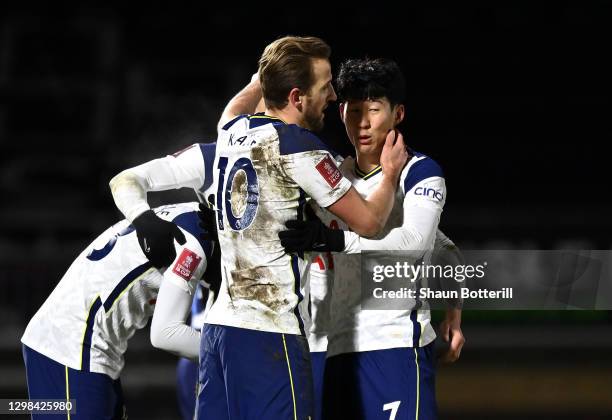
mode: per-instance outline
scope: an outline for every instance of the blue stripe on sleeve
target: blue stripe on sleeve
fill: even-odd
[[[210,260],[212,253],[212,242],[202,239],[201,236],[202,230],[199,225],[199,218],[196,211],[192,211],[183,213],[175,217],[172,221],[177,225],[185,230],[195,237],[199,242],[203,249],[205,253],[207,260]]]
[[[203,192],[211,186],[213,181],[213,167],[215,158],[216,148],[216,142],[214,143],[198,143],[203,157],[204,163],[204,182],[199,191]]]
[[[404,193],[408,193],[415,185],[425,179],[433,177],[442,177],[444,176],[441,168],[434,160],[428,157],[425,157],[414,164],[409,169],[403,185]],[[420,154],[419,154],[421,156],[425,156]]]
[[[126,275],[115,287],[111,292],[103,304],[104,310],[108,312],[111,308],[114,302],[118,297],[130,284],[130,283],[152,267],[152,263],[148,262],[135,268]]]

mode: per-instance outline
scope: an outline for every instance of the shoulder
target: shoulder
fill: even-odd
[[[313,151],[326,151],[334,156],[336,155],[319,137],[309,130],[298,126],[294,124],[287,124],[279,123],[273,125],[278,134],[280,154],[285,155]]]
[[[212,250],[210,242],[203,239],[201,237],[202,230],[199,225],[198,206],[198,202],[188,202],[162,206],[155,209],[155,213],[160,217],[164,219],[172,222],[190,234],[201,246],[204,252],[209,255]]]
[[[433,159],[419,152],[411,151],[412,157],[408,162],[401,175],[401,183],[405,192],[409,191],[418,183],[429,178],[444,178],[444,175],[441,166]]]
[[[231,127],[235,125],[235,123],[248,117],[248,114],[242,114],[237,116],[225,124],[221,129],[226,131],[230,129]]]
[[[208,157],[212,156],[214,161],[214,155],[216,151],[216,142],[211,142],[213,143],[196,143],[196,145],[200,147],[199,148],[206,161],[207,157]]]
[[[204,193],[211,186],[213,182],[213,168],[215,159],[217,142],[211,143],[198,143],[198,145],[202,155],[204,163],[204,183],[200,188],[200,192]]]

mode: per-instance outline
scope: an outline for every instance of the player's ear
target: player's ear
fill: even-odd
[[[298,88],[294,88],[289,92],[288,99],[289,104],[296,108],[300,111],[302,111],[302,99],[301,90]]]
[[[405,116],[405,108],[403,104],[397,104],[395,108],[394,125],[396,125],[400,124],[403,120]]]
[[[346,103],[344,102],[340,102],[339,105],[339,109],[340,117],[343,123],[345,123],[345,113]]]

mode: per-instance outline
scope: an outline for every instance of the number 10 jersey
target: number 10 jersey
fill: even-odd
[[[330,206],[343,196],[352,185],[340,172],[326,145],[310,131],[262,114],[240,116],[228,123],[219,133],[212,168],[218,231],[222,254],[222,282],[218,298],[205,319],[206,323],[272,332],[292,334],[305,334],[299,307],[307,287],[304,271],[308,265],[295,254],[287,254],[279,241],[278,232],[285,229],[285,221],[302,218],[307,196],[311,197],[322,207]]]

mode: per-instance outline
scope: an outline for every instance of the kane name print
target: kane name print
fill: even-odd
[[[201,259],[198,255],[189,249],[185,248],[180,255],[175,264],[172,271],[186,280],[189,281],[193,272],[198,266]]]
[[[342,178],[342,175],[340,171],[333,160],[330,156],[327,156],[319,162],[316,166],[316,168],[329,185],[333,188],[337,185]]]

